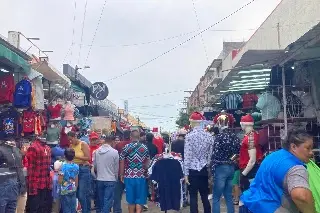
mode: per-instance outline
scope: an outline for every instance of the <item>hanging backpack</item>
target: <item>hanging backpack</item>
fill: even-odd
[[[309,175],[309,182],[310,188],[312,192],[315,202],[316,211],[319,212],[320,212],[320,174],[320,168],[312,161],[311,161],[307,164],[307,168]]]
[[[14,95],[14,106],[18,108],[26,108],[31,106],[31,100],[32,86],[30,81],[26,79],[24,79],[22,80],[16,84]]]

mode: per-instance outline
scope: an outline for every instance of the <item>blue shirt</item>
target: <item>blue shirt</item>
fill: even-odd
[[[79,167],[77,164],[73,163],[63,163],[62,167],[61,168],[61,175],[63,175],[63,180],[61,186],[61,190],[60,194],[63,195],[69,194],[75,192],[76,192],[77,188],[75,182],[76,179],[79,173]]]

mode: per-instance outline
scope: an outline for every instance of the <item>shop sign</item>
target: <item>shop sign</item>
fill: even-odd
[[[97,82],[93,84],[92,84],[90,88],[90,94],[94,99],[98,100],[102,100],[106,99],[109,93],[108,87],[102,82]]]

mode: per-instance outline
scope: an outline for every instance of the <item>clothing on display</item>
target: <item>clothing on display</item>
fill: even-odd
[[[70,143],[68,139],[67,133],[71,131],[76,132],[77,130],[77,128],[73,125],[69,125],[67,126],[66,126],[61,129],[60,136],[60,147],[63,148],[69,147]]]
[[[22,128],[19,121],[20,117],[19,112],[15,109],[13,107],[9,107],[7,110],[0,113],[0,139],[3,139],[11,137],[16,137],[20,135],[21,133]]]
[[[291,93],[287,93],[286,96],[286,105],[287,103],[286,107],[287,115],[289,118],[296,117],[301,117],[302,107],[302,103],[298,97]],[[283,99],[281,99],[282,108],[284,106],[283,101]]]
[[[49,105],[48,108],[47,108],[50,113],[51,117],[49,118],[59,120],[61,119],[61,113],[62,105],[60,104],[51,104],[53,105]]]
[[[13,101],[13,96],[15,88],[14,83],[14,78],[13,74],[9,73],[7,73],[0,76],[0,104],[5,104],[14,102]]]
[[[27,108],[31,106],[31,102],[32,86],[31,82],[27,79],[24,79],[22,80],[16,84],[15,88],[14,97],[14,106],[18,108]]]
[[[34,96],[33,96],[35,100],[34,108],[37,110],[43,110],[44,108],[44,92],[43,88],[42,77],[40,76],[31,80],[32,84],[32,86],[34,89]]]
[[[164,153],[156,155],[152,161],[148,170],[149,178],[152,182],[154,187],[154,197],[153,201],[155,201],[158,207],[160,207],[161,211],[174,210],[178,211],[182,208],[185,197],[183,179],[184,176],[183,171],[183,164],[181,155],[173,152],[169,153]]]
[[[68,121],[72,121],[76,120],[74,118],[74,107],[75,109],[74,105],[73,105],[68,101],[66,105],[65,104],[64,113],[65,113],[64,116],[64,120]]]
[[[47,144],[58,144],[59,142],[60,133],[60,129],[55,126],[53,127],[49,126],[51,127],[47,128],[47,133],[46,140]]]
[[[258,96],[259,98],[256,107],[261,110],[262,118],[262,120],[266,120],[271,119],[278,118],[281,108],[281,105],[279,99],[274,96],[270,93],[269,92],[265,92]]]
[[[241,104],[243,100],[241,96],[239,94],[235,93],[230,93],[223,95],[220,99],[221,103],[224,107],[222,108],[229,109],[237,109],[239,108],[239,104]]]
[[[302,111],[303,117],[308,118],[313,118],[317,117],[316,110],[311,94],[303,92],[304,91],[293,91],[292,93],[299,98],[302,103]]]
[[[81,131],[85,131],[89,129],[91,129],[92,124],[92,120],[90,118],[86,117],[85,117],[81,119],[80,119],[77,124],[77,127],[78,125]]]
[[[250,109],[254,108],[256,104],[258,101],[258,96],[255,94],[249,93],[247,93],[243,95],[242,98],[243,99],[242,106],[243,109]]]
[[[276,67],[273,67],[270,73],[270,86],[281,86],[283,85],[282,80],[282,67],[278,66],[274,66]],[[292,68],[285,68],[285,85],[293,85],[293,77],[294,73]]]

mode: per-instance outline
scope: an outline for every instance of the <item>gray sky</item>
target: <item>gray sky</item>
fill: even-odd
[[[85,0],[76,0],[77,7],[76,14],[73,0],[2,0],[0,10],[0,34],[6,36],[9,30],[19,31],[29,37],[40,37],[41,41],[34,41],[44,50],[54,50],[50,55],[50,62],[62,72],[62,66],[64,58],[72,42],[72,33],[75,29],[74,44],[72,50],[64,62],[79,66],[88,65],[92,68],[82,72],[91,82],[104,81],[110,89],[109,99],[123,108],[123,99],[129,99],[129,109],[151,127],[160,126],[167,131],[175,128],[175,118],[181,105],[179,105],[185,95],[182,90],[192,89],[196,86],[208,65],[221,51],[223,41],[241,41],[248,40],[253,33],[272,11],[281,0],[258,0],[235,15],[202,34],[207,51],[209,60],[207,60],[200,36],[192,40],[166,55],[135,71],[111,81],[109,79],[127,72],[137,67],[191,37],[195,33],[188,33],[199,29],[193,6],[192,0],[119,0],[107,1],[89,56],[89,46],[92,42],[104,2],[104,0],[88,0],[82,43],[81,54],[79,59],[82,25],[84,14]],[[194,0],[201,30],[220,20],[248,2],[250,0]],[[22,42],[22,46],[25,50],[30,46],[26,42]],[[33,47],[30,53],[38,53]],[[73,25],[74,13],[77,18]]]

